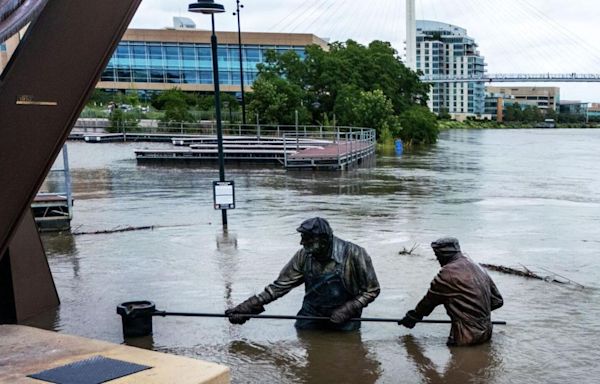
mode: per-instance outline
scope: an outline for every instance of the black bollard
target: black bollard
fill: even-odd
[[[117,314],[121,315],[123,332],[124,337],[138,337],[151,335],[153,331],[152,322],[152,315],[156,312],[154,303],[150,301],[131,301],[129,302],[124,302],[117,306]]]

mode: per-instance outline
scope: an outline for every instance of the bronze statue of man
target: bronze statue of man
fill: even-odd
[[[462,254],[457,238],[448,237],[439,239],[430,244],[442,268],[433,280],[427,293],[413,310],[408,311],[405,317],[398,323],[412,329],[424,316],[428,316],[436,306],[443,304],[451,320],[451,329],[447,344],[456,346],[480,344],[489,340],[492,334],[491,311],[503,306],[503,299],[496,286],[488,274],[478,265]]]
[[[298,329],[324,329],[348,331],[360,328],[360,322],[348,320],[361,316],[363,309],[379,295],[380,287],[370,257],[362,247],[334,236],[329,223],[324,218],[316,217],[303,221],[297,230],[301,235],[301,247],[280,273],[279,277],[259,294],[251,297],[235,307],[224,311],[232,324],[243,324],[250,318],[239,315],[263,313],[265,305],[285,295],[292,289],[304,283],[305,293],[302,307],[298,313],[299,316],[326,317],[330,320],[297,320],[294,326]]]

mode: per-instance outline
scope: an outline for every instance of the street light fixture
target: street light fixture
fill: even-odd
[[[242,44],[241,38],[240,15],[240,8],[243,8],[244,6],[240,4],[240,0],[236,0],[237,7],[235,12],[233,14],[235,17],[237,14],[238,36],[239,63],[240,69],[240,73],[241,95],[242,119],[242,123],[245,127],[246,123],[246,112],[245,101],[244,78],[243,67]]]
[[[211,43],[213,74],[213,78],[215,98],[215,108],[217,131],[218,157],[219,165],[219,179],[221,183],[225,181],[223,138],[221,116],[220,90],[217,54],[217,38],[215,32],[215,27],[214,14],[225,12],[224,5],[213,2],[215,0],[200,0],[195,3],[189,4],[188,11],[197,13],[208,14],[211,16],[212,33],[211,36]],[[227,209],[221,209],[223,227],[227,227]]]

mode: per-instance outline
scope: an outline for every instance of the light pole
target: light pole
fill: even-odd
[[[238,34],[238,41],[239,59],[240,73],[241,95],[242,119],[242,123],[245,127],[246,123],[246,114],[245,101],[244,78],[243,67],[242,44],[241,38],[240,15],[240,8],[243,8],[243,5],[240,4],[240,0],[236,0],[237,7],[235,12],[232,14],[237,16]]]
[[[199,0],[198,2],[189,4],[188,11],[193,12],[207,14],[211,15],[212,32],[211,37],[212,64],[213,68],[213,78],[215,98],[215,108],[217,131],[218,154],[219,168],[219,179],[221,183],[225,181],[224,159],[222,126],[221,117],[220,92],[219,77],[217,53],[217,38],[215,32],[214,14],[225,12],[224,6],[213,1],[215,0]],[[223,227],[227,227],[227,209],[221,209]]]

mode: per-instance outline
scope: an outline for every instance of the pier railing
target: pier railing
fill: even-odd
[[[109,127],[105,119],[79,119],[73,128],[73,132],[88,133],[94,133],[107,132],[129,134],[160,134],[185,136],[190,135],[216,135],[216,125],[213,120],[193,123],[165,123],[155,120],[142,120],[137,126],[127,125],[122,125],[115,127]],[[372,131],[373,137],[376,133],[372,128],[340,126],[305,125],[259,124],[236,124],[222,123],[223,135],[236,136],[250,136],[260,138],[261,136],[282,137],[286,135],[295,135],[299,137],[314,138],[335,138],[339,135],[343,136],[349,133]]]
[[[374,129],[364,128],[345,127],[345,129],[338,129],[333,132],[320,132],[318,138],[323,139],[325,144],[320,150],[314,149],[310,149],[293,153],[287,149],[294,149],[294,146],[298,147],[304,140],[310,139],[314,139],[309,132],[286,133],[284,136],[284,146],[286,147],[284,161],[285,168],[309,168],[316,169],[320,168],[345,169],[354,164],[360,163],[363,159],[375,154],[376,134]]]

